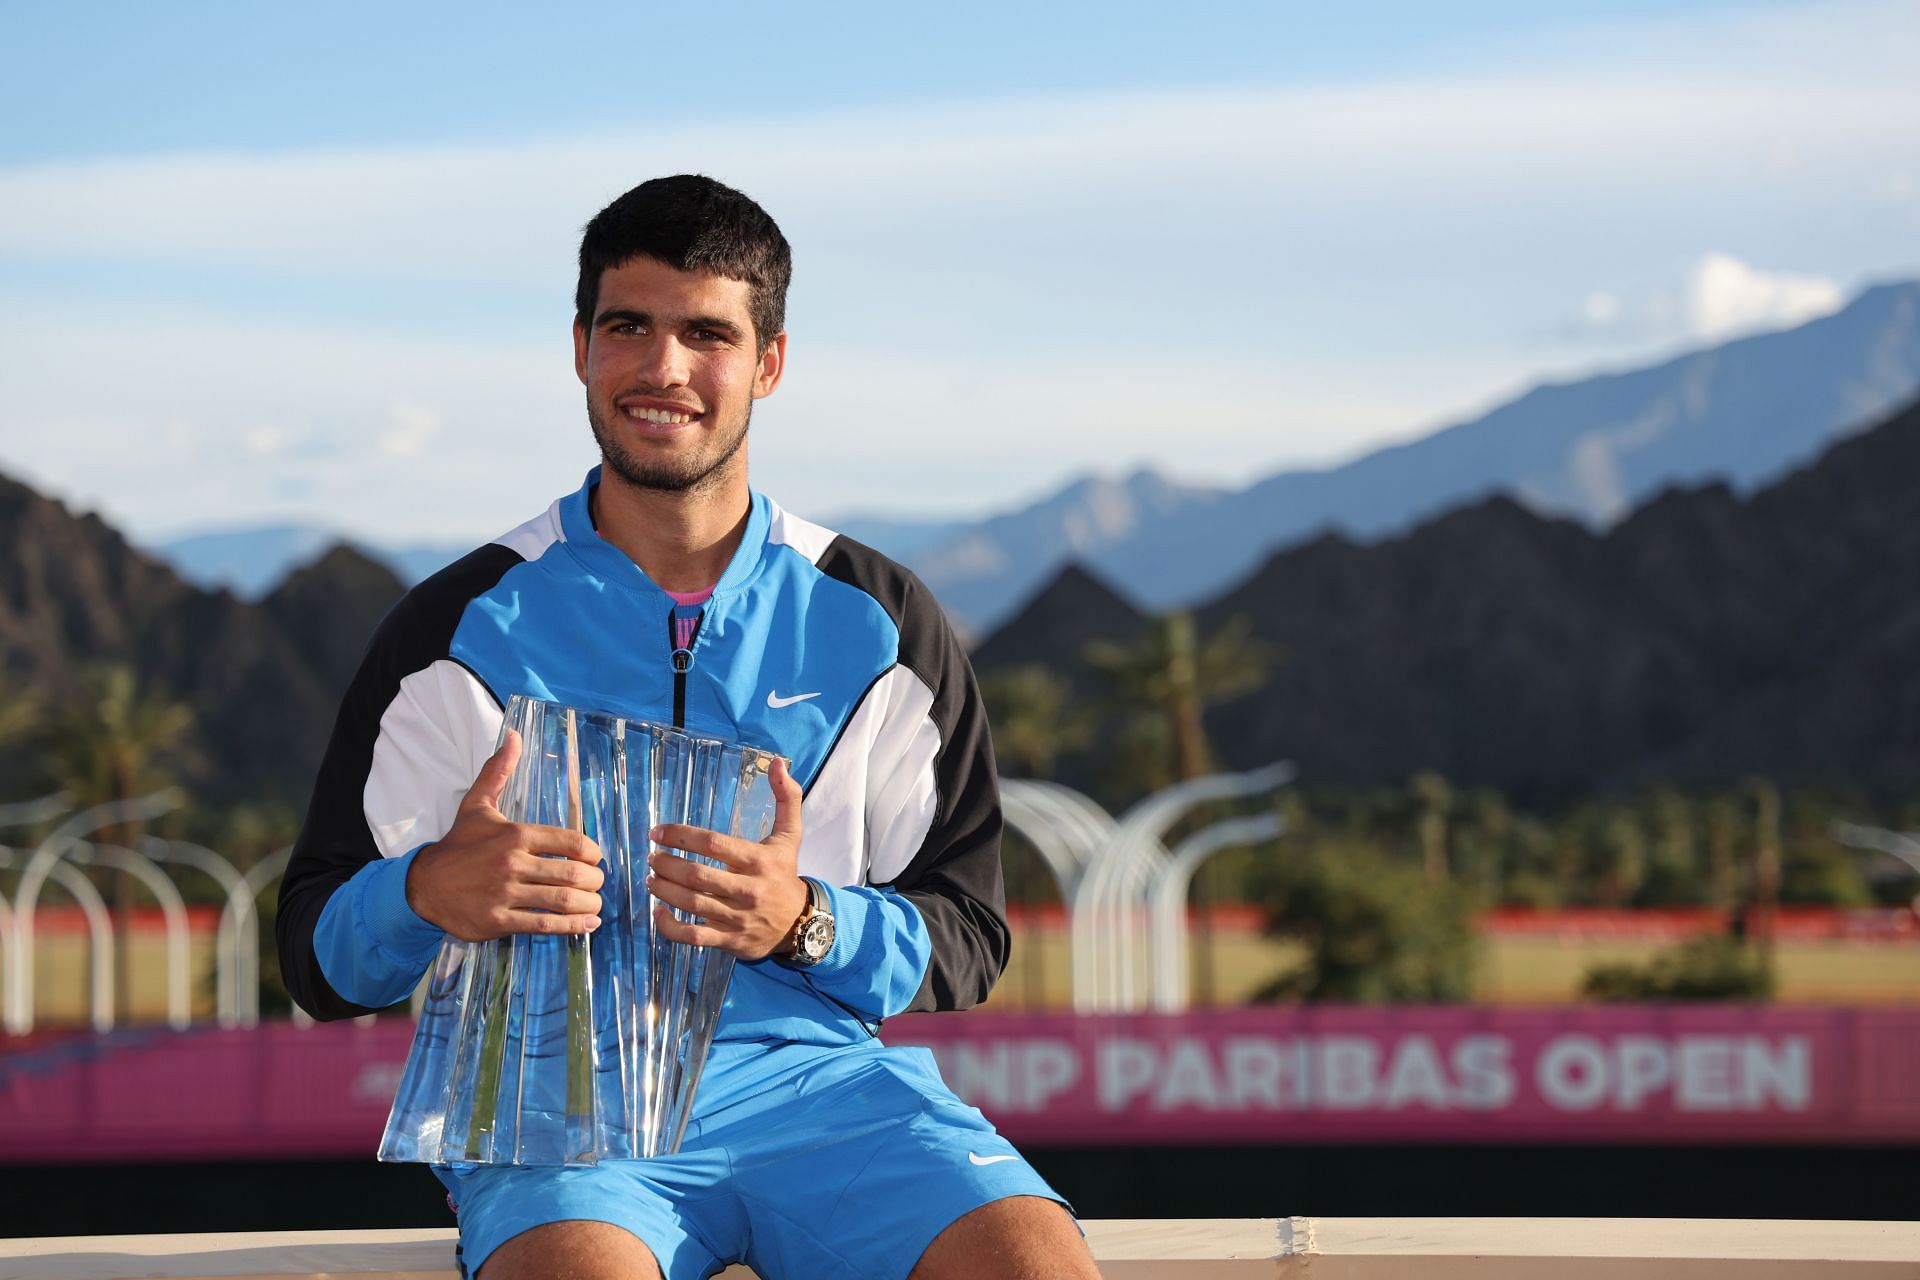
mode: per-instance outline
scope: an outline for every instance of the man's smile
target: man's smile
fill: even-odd
[[[647,435],[664,436],[675,434],[677,430],[698,422],[705,415],[694,407],[656,398],[648,397],[623,400],[616,405],[626,420]]]

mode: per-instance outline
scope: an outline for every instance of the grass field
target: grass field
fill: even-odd
[[[1779,948],[1780,1002],[1841,1003],[1920,1003],[1920,944],[1909,942],[1784,941]],[[1508,936],[1483,937],[1476,999],[1491,1003],[1549,1003],[1576,1000],[1586,970],[1602,962],[1643,961],[1660,947],[1655,943],[1599,940],[1566,942],[1547,937]],[[1242,930],[1225,930],[1215,933],[1209,1000],[1205,956],[1197,939],[1189,952],[1194,1003],[1237,1004],[1301,957],[1301,949]],[[1070,1006],[1066,931],[1056,924],[1017,929],[1012,963],[987,1004],[996,1009],[1060,1009]],[[35,980],[37,1022],[48,1027],[84,1024],[87,1013],[87,952],[80,935],[41,937]],[[131,999],[122,1005],[122,1018],[133,1021],[160,1021],[165,1013],[165,952],[160,936],[136,933],[129,957]],[[203,1021],[213,1016],[213,953],[209,937],[194,937],[190,963],[193,1017]],[[1145,994],[1151,986],[1143,963],[1136,972],[1137,989]]]
[[[34,980],[36,1025],[42,1028],[85,1025],[89,1012],[89,955],[84,935],[57,934],[37,938]],[[144,931],[133,934],[125,959],[127,993],[118,1003],[118,1018],[134,1022],[163,1022],[166,1014],[167,982],[165,939],[160,933]],[[195,1021],[210,1021],[215,1015],[214,945],[210,934],[193,934],[189,936],[189,1010]],[[0,957],[0,974],[4,974],[4,957]]]
[[[1851,941],[1782,941],[1777,952],[1780,1003],[1920,1003],[1920,943]],[[1577,1000],[1585,972],[1599,963],[1642,962],[1663,947],[1658,943],[1602,940],[1560,941],[1549,937],[1483,936],[1476,999],[1490,1003],[1547,1003]],[[1206,1000],[1205,958],[1197,939],[1190,948],[1189,975],[1195,1003],[1236,1004],[1303,957],[1302,948],[1242,931],[1215,933],[1211,1000]],[[1067,1007],[1069,998],[1066,932],[1054,926],[1017,931],[1012,962],[988,1004],[1003,1009]],[[1149,991],[1143,966],[1136,976],[1137,990]]]

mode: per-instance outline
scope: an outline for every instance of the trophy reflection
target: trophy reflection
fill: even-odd
[[[650,829],[662,823],[688,824],[758,842],[772,829],[771,753],[671,728],[514,695],[501,728],[520,732],[523,750],[499,804],[508,820],[578,829],[601,846],[603,873],[601,927],[589,935],[514,935],[478,944],[447,938],[432,965],[425,1003],[379,1152],[380,1160],[449,1164],[593,1165],[604,1159],[668,1155],[679,1149],[735,961],[728,952],[668,940],[655,932],[646,879]]]

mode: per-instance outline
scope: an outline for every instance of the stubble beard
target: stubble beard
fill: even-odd
[[[590,397],[588,403],[589,420],[606,468],[632,487],[655,492],[697,496],[719,486],[746,443],[752,408],[750,399],[742,409],[738,425],[727,434],[716,436],[709,451],[667,460],[643,461],[620,440],[618,427],[608,423]]]

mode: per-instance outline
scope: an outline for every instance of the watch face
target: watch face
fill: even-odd
[[[795,957],[805,964],[814,964],[825,958],[833,943],[835,935],[834,921],[831,916],[815,915],[804,923],[796,940]]]

